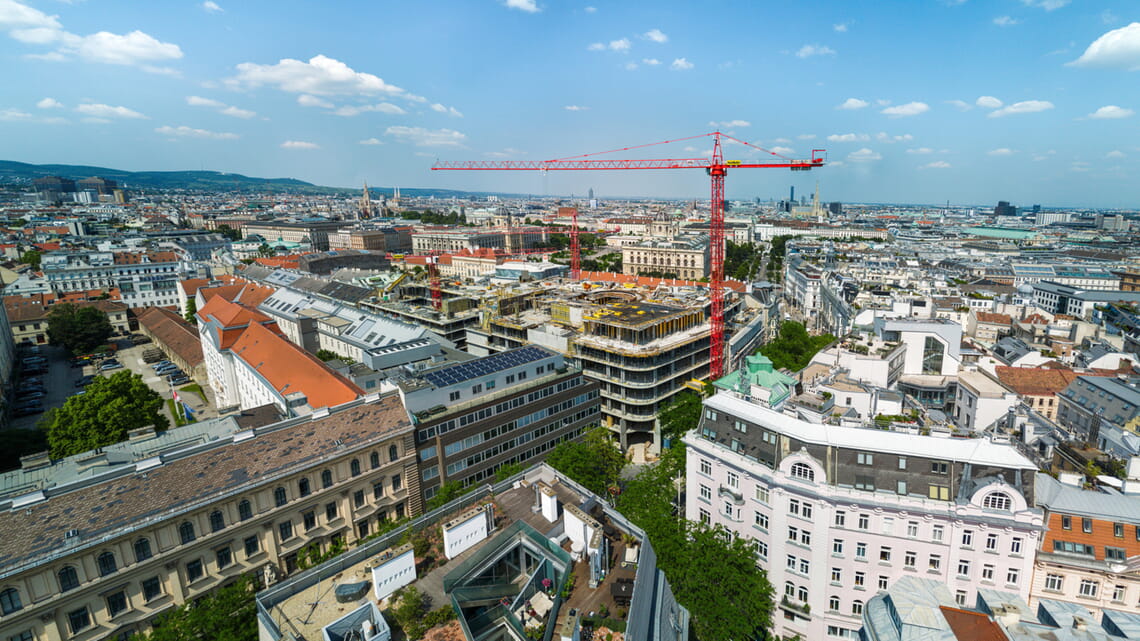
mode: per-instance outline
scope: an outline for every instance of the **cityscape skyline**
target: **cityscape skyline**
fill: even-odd
[[[732,172],[727,182],[728,198],[770,197],[786,192],[788,183],[809,194],[818,179],[824,201],[985,203],[1007,200],[1019,205],[1135,207],[1140,189],[1130,178],[1140,149],[1133,118],[1138,93],[1129,73],[1140,68],[1140,25],[1135,7],[1121,1],[1079,5],[1062,0],[894,3],[852,9],[840,3],[707,9],[675,2],[631,8],[598,2],[557,3],[520,0],[444,3],[429,21],[417,7],[353,4],[336,13],[315,13],[298,4],[189,2],[143,14],[127,3],[69,3],[0,0],[0,51],[10,79],[0,94],[0,130],[8,159],[36,163],[72,163],[154,170],[208,169],[350,187],[360,183],[547,195],[597,193],[669,198],[707,198],[707,178],[696,172],[478,172],[430,173],[434,159],[547,159],[618,148],[721,130],[785,156],[805,159],[815,147],[828,149],[828,167],[792,178],[781,172]],[[702,157],[711,145],[690,141],[647,151],[645,157]],[[726,158],[760,159],[760,154],[729,145]],[[768,30],[756,47],[756,27]],[[951,65],[955,74],[928,72]],[[650,104],[656,94],[667,106]]]

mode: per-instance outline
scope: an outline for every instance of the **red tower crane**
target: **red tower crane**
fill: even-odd
[[[720,132],[713,133],[545,161],[438,161],[432,170],[482,170],[486,171],[517,170],[547,171],[552,170],[623,170],[646,169],[704,169],[711,178],[710,230],[710,260],[711,264],[710,295],[711,304],[710,373],[714,380],[724,375],[725,338],[724,333],[724,185],[728,169],[747,168],[785,168],[798,171],[824,166],[823,149],[813,149],[810,159],[804,160],[791,159]],[[680,158],[628,160],[597,159],[592,156],[626,151],[711,136],[714,140],[711,158]],[[765,162],[751,162],[724,159],[721,143],[722,138],[769,154],[777,159]],[[572,268],[577,266],[576,253],[572,258]]]

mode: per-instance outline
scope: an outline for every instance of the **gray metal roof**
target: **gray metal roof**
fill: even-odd
[[[1110,494],[1094,490],[1087,490],[1064,484],[1045,473],[1036,473],[1035,485],[1037,506],[1054,512],[1078,515],[1129,523],[1140,523],[1140,495]]]

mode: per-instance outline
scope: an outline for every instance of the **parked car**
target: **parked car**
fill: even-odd
[[[130,337],[130,341],[135,345],[139,345],[146,344],[151,342],[151,338],[141,334],[132,334]]]
[[[98,367],[100,371],[107,371],[121,368],[125,367],[121,363],[116,360],[108,360]]]
[[[20,395],[33,392],[45,392],[46,390],[42,384],[38,383],[29,384],[27,383],[22,383],[16,387],[17,394]]]
[[[45,395],[45,392],[41,391],[26,391],[22,392],[19,392],[17,397],[19,402],[42,399]]]
[[[152,368],[156,371],[163,368],[175,365],[171,361],[167,360],[161,360],[156,363],[152,364]]]
[[[164,376],[180,371],[180,369],[176,364],[171,363],[167,365],[156,369],[155,368],[155,373],[159,375]]]
[[[44,357],[40,356],[35,356],[22,359],[21,364],[25,367],[34,367],[46,365],[47,361]]]
[[[93,381],[95,377],[94,375],[86,375],[79,379],[75,383],[75,387],[78,388],[85,387]]]
[[[18,405],[13,408],[13,414],[16,416],[27,416],[42,413],[44,409],[41,403],[38,405]]]
[[[169,383],[173,386],[182,385],[190,382],[189,378],[184,372],[179,372],[174,374],[169,375],[168,378]]]

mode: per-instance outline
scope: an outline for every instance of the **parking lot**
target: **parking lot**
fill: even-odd
[[[123,346],[118,352],[117,359],[129,370],[142,376],[143,381],[164,399],[169,399],[172,395],[172,389],[165,375],[157,374],[151,364],[144,362],[143,355],[145,351],[154,347],[152,344],[132,345],[124,340]],[[207,385],[202,386],[204,398],[195,392],[181,393],[181,399],[189,405],[196,419],[200,420],[217,416],[213,403],[212,397]],[[191,380],[187,383],[181,384],[176,387],[182,388],[198,381]],[[171,426],[176,425],[172,419]]]
[[[28,373],[20,375],[20,380],[25,381],[32,377],[43,382],[44,395],[41,400],[44,410],[60,406],[72,395],[79,391],[74,385],[84,374],[94,372],[94,367],[72,368],[70,356],[63,347],[45,345],[39,347],[39,353],[46,361],[46,372],[35,374]],[[32,414],[25,416],[12,416],[8,427],[19,429],[33,429],[41,418],[43,414]],[[22,359],[31,356],[30,352],[21,349],[17,355],[17,368]],[[18,392],[12,397],[14,402],[21,398]]]

